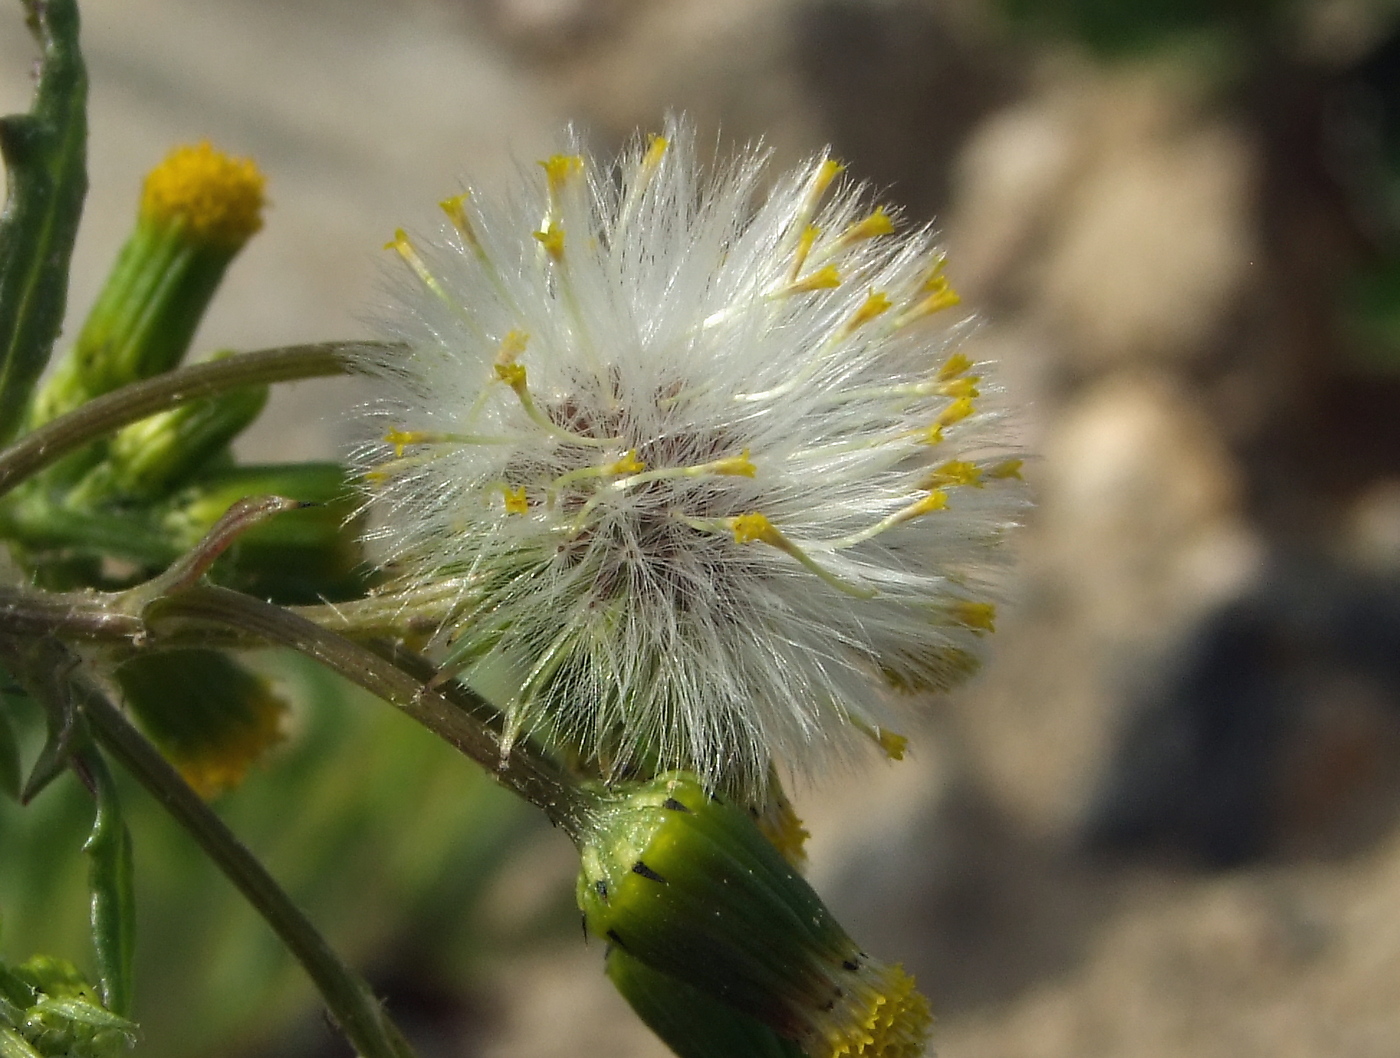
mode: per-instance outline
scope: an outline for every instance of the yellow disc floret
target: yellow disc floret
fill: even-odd
[[[898,965],[883,965],[863,962],[852,974],[827,1016],[819,1020],[821,1040],[804,1041],[804,1050],[815,1058],[917,1058],[926,1052],[933,1020],[927,999],[916,990],[914,979]]]
[[[190,238],[197,242],[236,249],[261,227],[265,178],[251,159],[235,159],[216,150],[207,140],[195,145],[175,148],[146,178],[141,207],[141,218],[155,224],[180,225]]]

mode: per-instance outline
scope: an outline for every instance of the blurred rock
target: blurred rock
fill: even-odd
[[[1255,589],[1204,617],[1167,658],[1160,671],[1142,685],[1112,767],[1091,806],[1085,825],[1085,838],[1093,849],[1127,850],[1173,844],[1216,866],[1234,865],[1270,853],[1297,856],[1357,850],[1392,826],[1400,809],[1400,642],[1400,581],[1355,577],[1311,563],[1273,567]]]
[[[1252,574],[1258,553],[1243,522],[1240,483],[1232,460],[1200,407],[1164,376],[1118,374],[1090,387],[1065,408],[1044,444],[1044,464],[1035,476],[1043,492],[1037,527],[1043,560],[1053,567],[1068,609],[1098,635],[1124,644],[1170,630],[1199,609],[1234,593]]]

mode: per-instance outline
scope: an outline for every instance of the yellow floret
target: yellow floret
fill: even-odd
[[[927,1047],[933,1020],[927,999],[916,990],[914,979],[898,965],[884,966],[871,964],[861,968],[859,983],[854,987],[846,987],[834,1006],[830,1020],[822,1027],[822,1039],[804,1048],[815,1058],[920,1058]]]
[[[141,208],[142,218],[155,224],[179,224],[193,241],[236,249],[261,228],[265,178],[251,159],[237,159],[224,154],[205,141],[196,145],[177,147],[146,177]]]

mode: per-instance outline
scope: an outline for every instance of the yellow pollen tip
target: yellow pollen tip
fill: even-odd
[[[473,226],[466,212],[466,203],[470,197],[470,193],[464,193],[451,197],[439,203],[440,207],[448,217],[454,228],[468,245],[475,248],[480,246]]]
[[[645,464],[637,458],[636,449],[628,451],[626,456],[609,465],[606,472],[613,475],[623,475],[639,473],[645,470]]]
[[[909,518],[917,517],[925,514],[947,509],[949,500],[947,493],[938,488],[907,508]]]
[[[991,633],[995,632],[996,604],[962,601],[952,605],[951,616],[959,623],[970,629]]]
[[[933,1020],[927,999],[916,990],[914,979],[898,965],[875,968],[861,999],[850,1004],[838,1006],[844,1015],[825,1028],[825,1047],[807,1051],[822,1058],[920,1058],[925,1054]]]
[[[969,376],[964,378],[954,379],[940,385],[937,391],[940,395],[959,398],[974,398],[980,396],[980,392],[976,387],[976,383],[980,380],[980,376]]]
[[[902,761],[907,751],[908,738],[884,728],[877,728],[875,734],[877,743],[888,759],[895,761]]]
[[[650,134],[648,138],[648,146],[640,164],[645,168],[654,168],[659,164],[669,145],[669,141],[666,137],[656,134]]]
[[[730,518],[728,524],[734,534],[736,542],[742,544],[756,541],[772,543],[780,538],[776,529],[763,514],[756,512],[746,514]]]
[[[532,233],[534,238],[542,244],[553,260],[558,261],[562,259],[564,248],[564,229],[556,222],[551,222],[545,230]]]
[[[527,369],[522,365],[514,363],[495,363],[494,369],[496,377],[518,391],[526,387]]]
[[[886,311],[891,307],[891,303],[884,292],[872,291],[865,301],[857,310],[845,326],[845,333],[849,334]]]
[[[510,330],[502,340],[495,361],[498,366],[508,365],[514,362],[516,358],[524,352],[528,343],[529,335],[519,330]]]
[[[403,431],[396,429],[392,429],[384,435],[384,442],[394,446],[396,458],[402,458],[405,446],[428,442],[429,436],[419,431]]]
[[[813,179],[812,194],[818,195],[825,191],[836,177],[846,169],[845,165],[833,159],[826,159],[821,163],[816,172]]]
[[[791,866],[799,870],[803,868],[807,861],[805,846],[810,834],[796,813],[790,801],[779,793],[775,798],[771,799],[757,815],[755,820],[761,832]]]
[[[518,515],[527,514],[529,509],[525,486],[513,488],[507,486],[503,488],[504,498],[504,506],[507,513]]]
[[[1021,473],[1023,465],[1023,460],[1017,459],[1011,459],[998,464],[988,471],[988,477],[998,480],[1012,479],[1024,480]]]
[[[919,439],[920,443],[932,446],[942,444],[943,438],[942,426],[939,424],[935,424],[920,432]]]
[[[756,467],[750,459],[749,449],[745,448],[739,456],[721,459],[709,464],[708,468],[712,473],[723,476],[739,476],[753,478],[756,473]]]
[[[941,412],[938,421],[938,426],[950,426],[970,416],[975,413],[975,406],[970,398],[962,397],[954,401]]]
[[[237,251],[262,225],[265,178],[251,159],[234,158],[217,150],[206,140],[197,145],[177,147],[146,176],[140,211],[143,219],[158,224],[179,224],[192,241]]]
[[[808,225],[801,234],[798,244],[794,253],[794,259],[791,274],[794,279],[799,274],[809,255],[815,243],[822,233],[820,228],[815,225]]]
[[[948,381],[956,378],[968,370],[972,365],[972,360],[962,353],[955,353],[942,365],[937,376],[940,381]]]
[[[841,236],[841,243],[846,244],[891,234],[895,231],[892,218],[887,214],[886,209],[882,206],[877,208],[868,216],[862,220],[851,225]]]
[[[973,462],[953,460],[946,463],[939,467],[924,480],[923,487],[931,489],[952,486],[965,486],[982,487],[982,470]]]
[[[545,171],[550,190],[556,190],[564,186],[567,181],[582,172],[584,163],[581,155],[556,155],[538,163]]]
[[[808,292],[839,287],[842,281],[839,270],[834,265],[828,265],[792,283],[787,288],[787,293]]]

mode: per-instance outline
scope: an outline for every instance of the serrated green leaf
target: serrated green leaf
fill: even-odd
[[[69,265],[87,186],[85,161],[87,76],[78,43],[79,21],[76,0],[26,0],[29,23],[41,51],[38,83],[30,113],[0,119],[0,151],[8,172],[8,196],[0,222],[0,443],[17,432],[34,385],[47,362],[61,326],[67,295]]]

